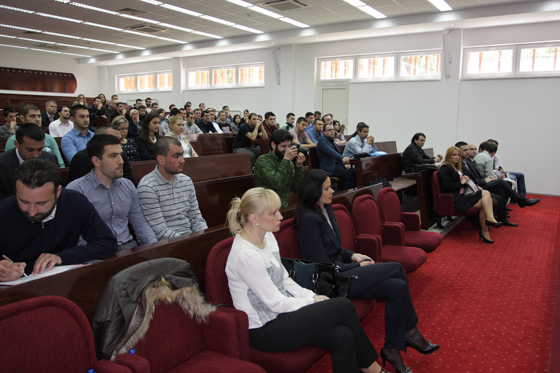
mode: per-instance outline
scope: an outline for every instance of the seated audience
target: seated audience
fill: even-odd
[[[200,129],[195,123],[194,116],[194,112],[190,111],[186,113],[186,119],[184,129],[184,134],[188,135],[189,134],[200,134],[204,133]]]
[[[125,137],[131,138],[135,138],[139,136],[142,130],[142,121],[138,118],[140,118],[139,113],[137,109],[133,109],[129,111],[130,120],[128,120],[128,132]],[[113,122],[116,119],[113,119],[112,124]]]
[[[159,129],[159,136],[165,136],[169,131],[169,122],[171,118],[176,116],[180,116],[181,112],[178,108],[174,107],[170,111],[169,117],[162,120],[160,120]]]
[[[87,108],[87,102],[86,98],[84,94],[79,94],[76,99],[72,105],[73,106],[79,105],[84,106]]]
[[[211,110],[209,109],[204,111],[202,115],[202,119],[200,121],[196,122],[196,125],[205,133],[222,133],[217,124],[213,123],[211,117]]]
[[[227,217],[230,230],[235,236],[226,265],[226,271],[230,291],[234,306],[247,314],[249,323],[249,341],[252,347],[267,352],[277,352],[288,351],[307,345],[328,349],[331,353],[333,372],[358,372],[361,367],[361,372],[376,373],[382,371],[376,360],[378,356],[362,327],[354,306],[348,299],[340,298],[330,299],[301,287],[291,279],[281,262],[278,245],[272,232],[278,231],[282,217],[279,211],[280,203],[278,196],[272,191],[262,188],[253,188],[246,192],[241,199],[235,197]]]
[[[448,194],[452,194],[454,198],[454,206],[458,211],[463,212],[471,208],[479,209],[479,221],[480,225],[479,238],[486,243],[493,243],[489,236],[488,225],[499,227],[503,225],[495,219],[492,206],[492,199],[489,191],[483,190],[471,181],[469,177],[462,172],[461,153],[460,149],[453,146],[447,149],[446,155],[440,168],[438,174],[442,193]]]
[[[496,153],[493,157],[493,163],[494,173],[500,175],[500,174],[505,175],[512,180],[516,182],[517,186],[517,191],[520,196],[526,197],[526,192],[525,177],[523,173],[519,172],[507,171],[507,175],[501,165],[500,158]],[[486,142],[493,143],[498,147],[499,145],[497,141],[492,139],[490,139]]]
[[[253,144],[252,141],[256,140],[259,137],[263,139],[268,139],[267,132],[262,129],[262,122],[259,122],[257,114],[251,113],[249,117],[249,122],[243,125],[239,128],[239,132],[235,135],[232,146],[233,153],[247,153],[250,155],[251,167],[254,166],[256,158],[258,158],[260,154],[260,147]]]
[[[112,102],[108,103],[106,110],[107,116],[111,121],[116,115],[120,115],[117,113],[115,116],[114,113],[118,112],[118,104],[119,102],[118,95],[114,94],[111,97],[111,101]]]
[[[429,354],[438,350],[439,346],[424,339],[417,328],[418,320],[411,297],[405,271],[400,263],[376,263],[368,256],[350,251],[342,247],[340,233],[331,203],[333,191],[330,179],[324,171],[313,169],[308,172],[301,184],[298,204],[295,215],[295,221],[302,258],[318,262],[328,262],[338,265],[342,274],[355,276],[348,297],[386,301],[385,310],[385,344],[381,352],[384,367],[387,360],[393,365],[397,372],[410,372],[403,362],[400,351],[406,351],[407,347],[412,347],[422,354]]]
[[[347,140],[344,135],[343,133],[345,128],[345,125],[340,123],[338,120],[333,120],[333,125],[335,129],[335,142],[339,144],[345,144]]]
[[[137,107],[137,108],[139,115],[139,120],[142,122],[147,113],[147,109],[146,106],[142,105],[141,105]]]
[[[155,144],[159,137],[159,123],[160,119],[158,115],[152,112],[152,113],[147,114],[142,123],[142,133],[136,139],[137,148],[140,155],[141,160],[156,160],[156,155],[154,149]]]
[[[290,112],[286,116],[286,122],[284,125],[280,126],[280,129],[284,129],[288,131],[289,131],[294,128],[295,128],[295,114]]]
[[[386,152],[379,152],[374,142],[374,137],[369,135],[369,126],[363,122],[359,122],[357,126],[357,130],[346,144],[343,154],[343,156],[353,159],[355,154],[366,153],[372,156],[386,155]]]
[[[265,113],[265,120],[263,126],[263,127],[266,132],[268,137],[270,138],[271,134],[279,128],[276,124],[276,117],[274,113],[269,111],[269,112]]]
[[[89,116],[89,111],[86,106],[74,105],[71,109],[70,119],[74,124],[74,128],[62,137],[61,144],[61,148],[68,163],[70,163],[76,153],[86,148],[87,142],[93,137],[94,133],[88,129],[90,121]]]
[[[156,169],[142,178],[138,186],[138,195],[143,212],[158,239],[161,240],[207,229],[208,227],[199,209],[196,192],[191,178],[182,173],[184,163],[183,148],[177,139],[169,137],[161,137],[155,145],[155,151],[157,162]]]
[[[47,101],[45,105],[46,110],[45,112],[41,114],[41,127],[44,129],[49,129],[49,125],[53,122],[59,118],[56,101]]]
[[[12,107],[5,107],[3,110],[3,116],[5,117],[6,123],[0,127],[0,138],[8,138],[13,135],[16,131],[18,127],[17,122],[17,114]]]
[[[301,148],[306,149],[313,148],[317,145],[311,141],[308,135],[306,130],[307,126],[307,120],[303,117],[298,117],[295,127],[289,130],[290,134],[294,137],[294,143],[299,144]]]
[[[107,118],[106,112],[106,108],[103,106],[101,98],[98,96],[96,97],[95,97],[92,105],[88,107],[88,109],[90,113],[90,119],[103,118]]]
[[[319,140],[317,144],[317,154],[320,165],[320,169],[326,171],[329,176],[338,178],[345,183],[344,189],[348,189],[356,187],[356,178],[355,171],[350,164],[350,158],[346,157],[340,154],[338,146],[334,143],[334,128],[332,124],[323,127],[323,135]],[[320,119],[316,119],[314,122],[321,121]]]
[[[304,170],[303,166],[306,158],[304,154],[299,152],[297,147],[292,145],[293,136],[287,130],[277,130],[271,135],[270,142],[271,151],[268,153],[259,157],[256,162],[254,168],[255,186],[259,187],[263,187],[274,190],[279,196],[281,201],[281,207],[286,207],[290,192],[298,193],[300,183],[304,175]]]
[[[323,129],[324,125],[323,121],[319,118],[318,118],[313,121],[312,125],[307,127],[306,130],[308,136],[312,143],[317,144],[318,140],[323,137]]]
[[[106,97],[103,93],[99,93],[101,94],[98,94],[99,99],[100,98],[102,106],[106,109],[108,108],[108,103]]]
[[[74,128],[74,124],[70,119],[70,108],[66,106],[63,106],[58,109],[59,118],[56,120],[50,123],[49,127],[49,134],[53,137],[62,137],[69,132]]]
[[[238,132],[238,128],[231,120],[227,121],[227,119],[226,112],[222,110],[218,114],[218,119],[217,124],[220,128],[223,133],[230,133],[235,134]]]
[[[127,112],[126,103],[122,102],[118,102],[117,105],[117,109],[113,111],[112,112],[110,119],[112,121],[115,117],[119,115],[124,116],[128,119],[130,119],[129,113]]]
[[[402,155],[402,160],[403,170],[407,173],[420,171],[423,169],[428,168],[437,169],[435,163],[439,163],[443,158],[440,154],[435,157],[430,157],[424,152],[422,148],[425,144],[426,138],[424,134],[419,132],[414,135],[409,146],[405,150]]]
[[[238,114],[237,114],[233,116],[232,123],[234,125],[239,129],[239,128],[244,122],[242,120],[241,116]]]
[[[40,127],[32,123],[24,123],[16,131],[14,144],[15,148],[6,151],[0,154],[0,200],[6,198],[15,194],[15,180],[14,176],[16,168],[25,161],[32,158],[41,158],[49,160],[58,165],[58,160],[54,154],[43,151],[45,140],[45,133]]]
[[[117,242],[111,231],[99,216],[95,209],[83,195],[74,191],[62,189],[60,171],[56,165],[45,159],[32,159],[25,161],[15,172],[16,186],[16,195],[0,201],[0,231],[3,237],[3,253],[14,262],[4,260],[0,261],[0,281],[16,280],[25,273],[40,274],[50,270],[56,265],[68,265],[106,258],[115,254],[117,247]]]
[[[249,119],[250,111],[247,109],[246,108],[243,112],[243,116],[241,120],[241,124],[249,123]]]
[[[120,138],[120,143],[123,151],[130,162],[140,161],[141,160],[136,143],[135,138],[127,138],[127,136],[130,132],[129,127],[129,123],[124,116],[116,116],[111,123],[112,125],[117,126],[121,133]]]
[[[314,112],[307,112],[305,115],[306,121],[307,119],[308,127],[311,127],[315,119],[316,119],[313,113]],[[318,117],[317,119],[319,119]]]
[[[41,115],[40,111],[38,107],[32,104],[25,104],[20,107],[19,114],[19,118],[22,123],[33,123],[39,127],[41,127]],[[49,134],[45,134],[45,142],[43,150],[45,152],[54,154],[57,158],[60,168],[64,168],[65,164],[63,160],[57,143],[55,139]],[[6,142],[5,151],[7,151],[14,148],[14,144],[15,136],[11,136]]]
[[[179,116],[174,117],[170,118],[170,130],[165,136],[174,138],[178,140],[183,148],[183,158],[198,157],[198,155],[190,143],[188,139],[188,135],[183,135],[184,125],[183,118]]]
[[[132,227],[141,245],[156,242],[157,240],[140,207],[136,188],[130,180],[123,178],[123,165],[122,150],[119,139],[114,136],[106,134],[96,134],[88,144],[86,150],[94,166],[93,171],[69,184],[66,189],[77,191],[84,195],[95,208],[101,218],[113,232],[118,242],[119,250],[128,249],[140,245],[133,237],[128,228],[129,222]]]
[[[94,168],[94,166],[91,160],[87,155],[87,150],[85,149],[75,154],[70,165],[67,180],[67,184],[86,175]],[[108,134],[116,137],[121,141],[121,132],[116,125],[105,123],[97,127],[95,135]],[[123,153],[123,159],[124,163],[123,165],[124,177],[129,180],[135,185],[138,183],[129,161],[127,155]]]

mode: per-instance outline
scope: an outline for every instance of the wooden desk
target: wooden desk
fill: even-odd
[[[198,155],[202,156],[220,154],[224,153],[222,142],[222,139],[226,137],[233,137],[233,134],[222,134],[211,133],[207,134],[189,134],[189,141],[198,141],[201,146],[201,151]]]

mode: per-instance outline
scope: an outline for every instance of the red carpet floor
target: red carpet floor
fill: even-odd
[[[405,363],[415,372],[467,373],[472,372],[546,372],[548,362],[560,243],[560,198],[544,196],[537,206],[521,209],[516,205],[512,205],[511,221],[519,223],[519,227],[504,227],[490,231],[495,243],[491,245],[478,241],[477,232],[468,221],[463,221],[448,234],[439,248],[428,256],[428,262],[417,271],[408,275],[412,296],[420,321],[418,327],[424,335],[442,346],[440,350],[430,356],[423,356],[411,349],[403,356]],[[384,327],[383,304],[379,302],[374,311],[362,324],[377,350],[383,346]],[[332,372],[329,354],[310,368],[308,372]]]

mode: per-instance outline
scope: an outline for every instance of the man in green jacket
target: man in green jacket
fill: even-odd
[[[306,159],[304,154],[299,152],[297,147],[292,144],[293,137],[287,130],[279,129],[272,133],[270,140],[271,151],[267,154],[260,156],[257,160],[254,168],[255,182],[255,186],[259,187],[263,187],[274,190],[279,196],[281,200],[281,207],[286,207],[290,192],[298,193],[299,187],[304,174],[303,165]]]

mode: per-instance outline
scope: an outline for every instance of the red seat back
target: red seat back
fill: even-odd
[[[368,234],[382,236],[382,218],[377,204],[373,196],[369,195],[364,195],[354,199],[352,210],[352,219],[358,235],[364,234]]]
[[[400,201],[396,193],[392,187],[382,188],[377,197],[377,202],[380,209],[383,222],[402,222],[401,212],[402,213]]]
[[[208,302],[216,305],[219,304],[224,304],[229,307],[233,307],[233,303],[229,289],[227,276],[225,270],[228,256],[230,252],[234,237],[231,237],[216,244],[211,250],[208,256],[206,266],[206,295]]]
[[[301,252],[298,241],[297,235],[297,231],[295,228],[295,218],[291,218],[286,220],[281,223],[279,231],[274,233],[276,239],[278,243],[281,257],[290,258],[301,258]]]
[[[432,183],[433,203],[433,207],[434,211],[438,212],[438,197],[441,193],[441,189],[439,177],[439,172],[435,171],[432,176]]]
[[[333,207],[334,213],[339,227],[342,247],[350,251],[355,251],[355,240],[356,234],[354,226],[350,214],[347,209],[343,205],[335,204]]]

